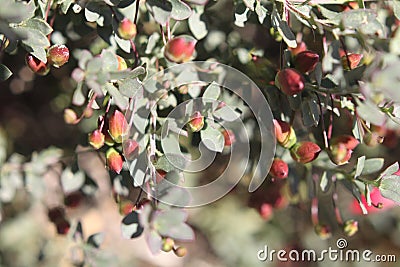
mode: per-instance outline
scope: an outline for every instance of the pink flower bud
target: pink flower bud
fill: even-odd
[[[58,68],[68,62],[69,58],[69,49],[64,45],[52,45],[54,46],[50,47],[47,53],[47,57],[49,64],[53,65],[53,66]]]
[[[287,68],[278,72],[276,77],[277,85],[286,95],[292,96],[297,94],[304,90],[305,82],[304,78],[301,73],[300,73],[296,70],[292,68]]]
[[[222,133],[224,137],[224,145],[227,146],[231,146],[236,140],[235,136],[232,130],[224,130]]]
[[[100,148],[104,145],[105,139],[105,135],[98,129],[97,129],[90,133],[88,138],[89,140],[89,144],[95,148],[95,149],[99,149]]]
[[[290,150],[292,158],[296,161],[302,163],[307,163],[312,161],[316,159],[320,153],[321,149],[318,145],[312,142],[308,141],[304,141],[296,144]]]
[[[118,33],[121,38],[126,40],[130,40],[135,37],[137,33],[137,29],[135,24],[130,20],[126,18],[124,18],[120,23],[118,29]]]
[[[286,162],[279,158],[275,158],[273,161],[270,171],[270,173],[272,177],[282,179],[287,178],[289,170],[288,166]]]
[[[197,111],[192,115],[190,120],[188,124],[192,132],[199,132],[204,126],[204,118],[201,114],[201,113]]]
[[[275,131],[275,135],[278,143],[285,148],[291,148],[297,141],[296,134],[294,130],[289,123],[283,121],[277,120],[273,120]]]
[[[26,54],[26,59],[25,57],[26,62],[26,65],[35,73],[39,75],[43,76],[47,75],[50,70],[50,67],[45,63],[34,56],[30,54]]]
[[[118,174],[121,172],[123,164],[123,159],[120,153],[113,148],[109,148],[107,152],[106,153],[106,157],[107,165],[110,170],[114,171]]]
[[[304,51],[300,53],[295,57],[295,63],[296,69],[300,71],[302,73],[307,73],[313,71],[319,61],[319,56],[317,53],[310,51]]]
[[[121,143],[122,141],[122,136],[126,134],[128,130],[128,125],[125,117],[123,113],[116,109],[109,119],[109,128],[108,130],[110,135],[116,143]]]
[[[164,54],[165,57],[169,60],[173,62],[180,63],[189,61],[192,57],[193,55],[195,50],[196,40],[188,38],[189,37],[176,37],[170,40],[169,40],[165,47]]]

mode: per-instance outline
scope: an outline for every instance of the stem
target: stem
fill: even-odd
[[[330,140],[332,135],[333,127],[334,113],[333,108],[334,110],[334,102],[332,94],[329,94],[329,95],[331,102],[331,108],[332,106],[329,119],[330,121],[328,129],[328,144]]]
[[[350,60],[348,54],[346,45],[342,37],[339,38],[339,39],[345,54],[346,59],[348,66],[349,70],[351,70],[351,65]]]
[[[139,64],[138,65],[139,61],[139,54],[137,50],[136,46],[132,39],[130,41],[131,46],[135,56],[135,60],[134,67],[137,67]]]
[[[135,13],[134,20],[134,24],[137,24],[139,9],[140,0],[136,0]]]
[[[111,97],[108,101],[105,113],[101,120],[101,124],[99,128],[100,132],[101,132],[104,126],[105,120],[105,118],[109,111],[111,104]]]
[[[48,4],[46,10],[44,20],[47,21],[50,9],[51,9],[52,1],[53,0],[48,0]]]
[[[315,93],[316,97],[317,95],[318,103],[321,115],[320,116],[321,125],[323,133],[324,144],[326,149],[330,148],[329,147],[328,139],[327,134],[325,127],[324,117],[322,107],[321,101],[320,97],[318,93]]]
[[[334,185],[334,191],[332,197],[332,201],[335,212],[336,219],[338,223],[339,224],[343,224],[343,220],[339,209],[338,206],[338,198],[337,189],[336,176],[333,176],[332,178]]]

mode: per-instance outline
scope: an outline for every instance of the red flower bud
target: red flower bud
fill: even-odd
[[[58,234],[65,235],[69,232],[70,227],[70,223],[65,219],[61,221],[56,224],[57,232]]]
[[[232,130],[224,130],[222,133],[224,137],[224,145],[227,146],[231,146],[236,140],[235,136]]]
[[[276,77],[277,85],[286,95],[291,95],[289,96],[295,95],[301,92],[304,88],[305,81],[304,78],[301,73],[300,73],[296,70],[291,68],[287,68],[278,72]]]
[[[290,47],[288,48],[294,56],[302,52],[307,50],[307,48],[306,44],[302,41],[303,42],[297,43],[297,47],[295,48],[290,48]]]
[[[106,153],[106,155],[107,165],[110,170],[114,171],[118,174],[121,172],[123,164],[123,159],[119,152],[114,149],[115,148],[110,148]]]
[[[97,129],[90,133],[88,138],[89,140],[89,144],[95,148],[95,149],[99,149],[100,148],[104,145],[105,139],[105,135],[98,129]]]
[[[288,175],[289,170],[288,166],[286,162],[279,158],[275,158],[273,161],[270,171],[271,176],[275,178],[283,179],[287,177]]]
[[[169,60],[173,62],[180,63],[188,61],[191,59],[193,55],[195,50],[196,41],[197,40],[186,37],[176,37],[170,40],[169,40],[165,47],[164,54],[165,57]]]
[[[26,61],[26,65],[35,73],[39,75],[43,76],[47,75],[50,70],[50,67],[45,63],[34,56],[30,54],[27,54],[25,59]]]
[[[53,65],[55,67],[60,67],[69,61],[69,49],[64,45],[52,45],[54,46],[50,47],[47,53],[47,57],[49,64]]]
[[[357,67],[361,61],[363,57],[363,54],[349,54],[348,54],[346,58],[346,55],[344,55],[341,57],[341,61],[342,65],[345,70],[349,70],[353,69]],[[349,61],[350,63],[350,68],[349,65]]]
[[[312,161],[316,159],[318,156],[321,149],[318,145],[314,143],[309,141],[304,141],[306,142],[301,142],[294,145],[290,150],[292,158],[296,161],[302,163],[307,163]]]
[[[125,117],[123,113],[122,114],[119,110],[115,110],[109,120],[109,133],[113,139],[116,143],[121,143],[122,141],[122,136],[126,134],[128,130],[128,125]]]
[[[117,55],[118,65],[118,70],[121,71],[119,70],[123,70],[127,69],[127,64],[125,60],[125,59],[120,56]]]
[[[75,208],[79,206],[84,197],[83,193],[79,191],[73,191],[75,192],[68,193],[64,198],[64,203],[67,207],[71,208]]]
[[[197,132],[199,131],[203,128],[204,124],[204,118],[201,114],[201,113],[197,111],[192,115],[190,120],[188,124],[192,132]]]
[[[138,143],[134,140],[130,139],[123,141],[123,149],[124,155],[127,160],[131,160],[135,159],[138,155],[139,151],[139,147]]]
[[[64,119],[65,123],[70,124],[76,124],[78,119],[77,114],[71,109],[65,109],[64,112]]]
[[[135,24],[130,20],[126,18],[124,18],[120,23],[118,29],[118,33],[121,38],[126,40],[130,40],[135,37],[137,33],[137,29]]]
[[[332,139],[331,144],[329,155],[331,159],[335,164],[340,165],[346,164],[350,160],[353,149],[359,144],[359,141],[352,136],[348,135],[342,135]]]
[[[296,135],[294,130],[289,123],[283,121],[277,120],[274,119],[273,121],[275,129],[275,135],[278,143],[285,148],[291,148],[297,141]]]
[[[317,53],[310,51],[304,51],[300,53],[295,57],[295,63],[296,69],[303,73],[305,73],[313,71],[319,61],[319,56]]]

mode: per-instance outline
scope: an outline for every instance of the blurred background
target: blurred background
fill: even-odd
[[[298,186],[299,190],[293,195],[289,181],[267,181],[254,193],[248,193],[245,184],[239,184],[226,196],[216,202],[203,207],[189,209],[189,224],[195,229],[196,241],[182,244],[188,249],[187,257],[179,258],[172,253],[163,252],[155,256],[150,253],[143,236],[129,240],[123,239],[121,233],[121,221],[124,216],[123,206],[117,203],[109,173],[105,168],[104,158],[92,150],[80,155],[80,167],[89,173],[97,188],[92,193],[64,195],[58,178],[62,167],[58,165],[43,172],[42,181],[45,186],[43,197],[39,200],[32,198],[31,193],[21,187],[11,201],[1,205],[2,212],[0,220],[0,267],[6,267],[129,266],[133,267],[168,266],[212,267],[293,266],[386,266],[399,266],[400,256],[400,208],[389,204],[380,210],[376,209],[368,215],[361,215],[352,196],[348,191],[339,188],[338,204],[344,220],[358,220],[358,232],[350,238],[344,235],[333,214],[332,192],[318,192],[319,202],[319,220],[330,227],[331,237],[324,239],[317,235],[311,219],[311,205],[305,180]],[[75,85],[70,77],[75,61],[71,58],[71,63],[59,69],[52,68],[50,75],[43,77],[34,75],[24,64],[25,52],[20,48],[14,55],[0,54],[0,61],[8,66],[14,74],[11,78],[0,84],[0,149],[9,156],[16,153],[30,158],[31,153],[53,146],[63,149],[63,162],[68,163],[74,159],[75,152],[87,148],[87,134],[96,127],[96,116],[75,125],[66,125],[62,111],[69,106]],[[197,45],[197,59],[218,58],[231,58],[230,64],[240,69],[260,83],[273,80],[274,70],[279,64],[280,45],[271,36],[265,27],[250,23],[241,28],[234,25],[231,17],[234,12],[232,1],[221,1],[209,10],[206,17],[210,34]],[[276,250],[295,250],[314,249],[319,252],[330,247],[337,249],[336,241],[340,238],[346,238],[349,249],[370,250],[375,254],[396,255],[397,263],[326,261],[320,262],[260,261],[256,254],[265,247]],[[400,159],[400,150],[397,133],[391,132],[382,144],[372,149],[361,146],[355,151],[355,155],[363,155],[384,157],[386,166]],[[261,67],[239,58],[243,50],[229,50],[226,43],[238,40],[247,55],[250,49],[261,50],[269,62],[265,72],[259,73]],[[103,233],[104,242],[97,248],[82,245],[82,241],[99,232]],[[69,224],[52,222],[52,214],[61,206]],[[82,40],[70,43],[71,50],[93,40],[93,35],[88,35]],[[221,164],[206,170],[211,173],[218,171],[224,163],[221,158]],[[347,123],[347,118],[336,120],[338,129]],[[206,171],[199,180],[209,179]],[[136,199],[136,190],[129,199]],[[98,40],[93,46],[105,44]],[[227,10],[221,13],[216,10]]]

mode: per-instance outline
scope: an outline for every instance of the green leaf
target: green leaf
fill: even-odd
[[[394,201],[399,204],[400,204],[400,177],[396,175],[390,175],[382,178],[380,184],[379,189],[381,193],[382,196],[386,198]]]
[[[239,27],[244,27],[245,22],[247,22],[247,21],[250,16],[250,9],[247,7],[242,3],[241,3],[236,6],[235,15],[235,25]]]
[[[400,19],[400,1],[396,0],[394,0],[392,1],[394,14],[399,21]]]
[[[327,173],[327,171],[324,171],[321,178],[320,183],[320,187],[323,192],[326,192],[328,189],[329,181]],[[329,178],[331,178],[330,175]]]
[[[236,112],[232,107],[226,105],[221,108],[217,109],[213,114],[215,117],[224,121],[231,122],[236,120],[240,118],[240,113]]]
[[[400,163],[396,162],[395,163],[386,168],[380,175],[378,179],[376,180],[378,180],[386,176],[391,175],[399,170],[399,164]]]
[[[215,100],[217,100],[220,95],[221,91],[220,87],[217,83],[213,82],[206,88],[206,89],[203,94],[203,103],[212,102]]]
[[[114,102],[120,109],[125,110],[128,106],[128,99],[124,97],[121,93],[114,85],[110,83],[106,83],[104,87],[105,90],[109,93],[112,98]]]
[[[382,158],[373,158],[365,160],[364,168],[363,169],[361,175],[366,175],[371,174],[377,172],[382,169],[382,168],[384,164],[384,159]]]
[[[197,40],[200,40],[207,36],[208,30],[205,22],[201,20],[201,16],[203,13],[203,9],[197,8],[195,9],[194,9],[191,15],[188,20],[189,29]]]
[[[99,248],[102,243],[103,243],[104,239],[104,233],[98,233],[90,235],[87,241],[88,244],[96,248]]]
[[[265,7],[261,5],[260,1],[257,1],[256,4],[255,11],[258,17],[260,23],[263,24],[266,17],[267,17],[268,11]]]
[[[86,5],[85,10],[85,17],[88,22],[95,22],[99,19],[100,15],[100,8],[98,4],[94,2],[90,2]]]
[[[38,30],[44,34],[45,35],[46,35],[50,34],[53,30],[51,26],[45,21],[41,19],[37,18],[31,18],[23,23],[23,26],[27,28]]]
[[[8,67],[2,64],[0,64],[0,82],[7,80],[13,73],[11,71]]]
[[[320,5],[318,5],[318,8],[323,16],[328,19],[329,22],[335,25],[339,25],[342,13],[339,13],[326,8],[324,6]]]
[[[64,0],[63,2],[62,0],[61,6],[61,10],[63,14],[67,14],[67,13],[69,9],[72,4],[73,2],[74,4],[74,0]]]
[[[201,135],[201,139],[204,144],[209,150],[218,152],[222,152],[222,151],[224,147],[224,138],[221,132],[218,130],[208,125],[204,130],[201,130],[200,135]]]
[[[140,82],[137,78],[127,78],[122,81],[119,87],[121,94],[129,98],[133,98],[137,93],[141,87],[142,84]]]
[[[152,253],[152,254],[156,255],[155,254],[159,253],[162,247],[162,237],[154,230],[150,230],[145,236],[146,241],[149,248]]]
[[[129,53],[130,53],[131,49],[131,44],[129,40],[127,40],[120,38],[116,33],[114,36],[115,40],[118,45],[124,52]]]
[[[176,170],[181,170],[185,169],[186,163],[186,159],[180,154],[175,154],[169,153],[166,155],[164,155],[160,157],[154,165],[156,169],[161,169],[165,171],[166,172],[170,172]]]
[[[47,62],[47,54],[45,48],[41,46],[33,46],[31,47],[30,47],[32,51],[30,53],[34,56],[40,60],[44,62]]]
[[[170,0],[172,7],[171,17],[176,20],[184,20],[188,18],[189,18],[192,13],[192,11],[190,7],[185,3],[179,0]]]
[[[169,20],[171,15],[172,9],[172,5],[171,3],[167,1],[147,0],[146,3],[148,9],[154,17],[155,21],[163,26],[167,25],[166,24]]]
[[[116,71],[118,70],[118,60],[115,54],[109,51],[105,50],[103,50],[101,54],[102,64],[102,69],[107,72]]]
[[[124,217],[122,221],[121,228],[122,236],[127,239],[130,239],[138,237],[142,234],[144,229],[143,228],[140,224],[139,221],[139,215],[135,210]]]
[[[297,46],[296,38],[292,31],[291,30],[288,24],[285,20],[282,20],[277,10],[276,5],[274,5],[273,11],[271,15],[271,22],[274,28],[278,30],[279,34],[280,34],[287,45],[292,48],[296,48]]]
[[[35,3],[36,2],[32,0],[27,3],[25,1],[3,0],[1,2],[0,14],[0,18],[10,23],[19,23],[32,17],[34,14],[36,8]]]
[[[61,183],[63,190],[65,193],[69,193],[77,191],[82,187],[85,181],[85,174],[81,171],[79,171],[75,173],[73,173],[70,167],[68,167],[62,172],[61,177]]]
[[[357,109],[357,114],[363,119],[370,122],[371,124],[378,125],[382,125],[386,119],[386,115],[373,103],[368,100],[362,102],[357,98],[355,98],[356,102],[357,102],[357,106],[356,111]]]
[[[40,30],[36,29],[29,28],[27,27],[21,26],[14,29],[17,33],[18,35],[27,36],[22,41],[25,45],[29,47],[36,46],[46,47],[50,46],[49,40],[47,39],[46,35],[41,32]]]
[[[355,178],[360,176],[363,170],[365,165],[365,161],[366,157],[364,156],[362,156],[358,158],[356,168],[355,174]]]
[[[319,106],[316,100],[311,98],[303,99],[303,100],[301,104],[302,116],[304,126],[308,127],[313,126],[317,126],[319,122],[320,117],[320,113]]]

